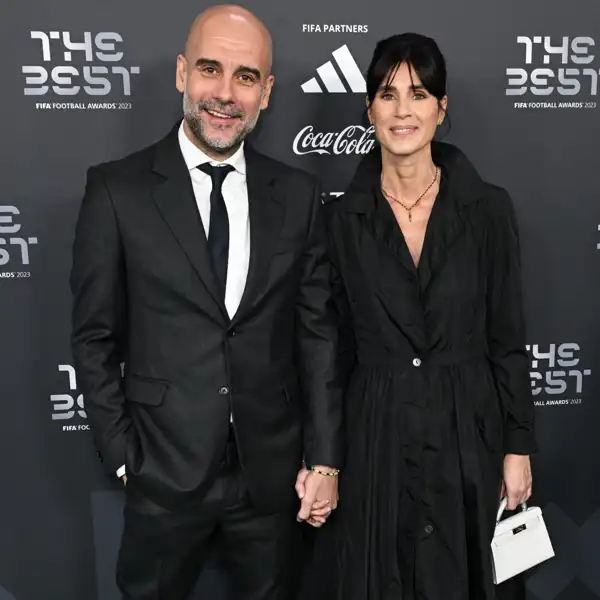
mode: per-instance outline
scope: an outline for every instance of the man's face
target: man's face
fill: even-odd
[[[198,26],[197,30],[190,35],[185,56],[178,56],[177,75],[177,87],[183,94],[184,119],[199,146],[206,151],[223,156],[231,155],[256,125],[261,110],[267,108],[274,79],[268,72],[270,68],[270,48],[262,33],[246,23],[215,17]]]

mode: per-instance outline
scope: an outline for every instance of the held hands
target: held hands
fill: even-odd
[[[532,477],[530,459],[529,455],[523,455],[507,454],[504,459],[504,478],[500,498],[501,499],[506,495],[508,499],[507,510],[515,510],[519,505],[528,500],[532,493]]]
[[[335,508],[337,508],[338,498],[338,476],[323,475],[303,467],[298,474],[295,487],[298,496],[301,500],[301,506],[297,516],[298,522],[305,521],[317,528],[322,526]],[[331,472],[335,469],[324,466],[316,466],[317,471]]]
[[[337,508],[338,500],[338,478],[320,474],[303,467],[298,474],[295,487],[298,496],[301,500],[301,506],[297,516],[298,522],[305,521],[314,527],[320,528],[326,522],[332,511]],[[529,499],[532,493],[532,477],[530,459],[528,455],[506,454],[504,461],[504,471],[503,482],[500,498],[508,497],[507,510],[514,510]],[[330,467],[318,466],[317,470],[327,472],[334,471]]]

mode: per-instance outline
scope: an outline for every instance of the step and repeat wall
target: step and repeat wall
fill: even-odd
[[[528,577],[529,600],[600,600],[600,316],[600,157],[597,140],[599,130],[600,6],[596,0],[528,0],[391,3],[387,0],[278,0],[249,0],[243,4],[264,20],[273,35],[275,86],[272,102],[253,137],[258,150],[318,175],[326,191],[325,201],[344,190],[360,157],[372,147],[373,136],[364,119],[365,71],[377,40],[409,30],[435,37],[448,60],[450,130],[444,138],[462,148],[487,180],[506,187],[514,198],[521,232],[533,401],[536,405],[540,453],[534,460],[534,503],[542,506],[558,555]],[[0,114],[0,400],[0,600],[118,600],[114,571],[122,522],[122,493],[119,482],[107,475],[96,455],[70,352],[70,294],[68,284],[74,226],[89,165],[123,156],[164,136],[181,115],[181,99],[175,88],[175,62],[192,19],[209,4],[196,1],[3,0],[0,24],[1,109]],[[228,596],[218,560],[202,575],[195,597],[223,600]]]

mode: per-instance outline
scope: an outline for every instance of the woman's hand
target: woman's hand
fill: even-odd
[[[508,499],[507,510],[515,510],[522,503],[527,501],[530,497],[532,493],[532,477],[530,459],[529,455],[523,455],[507,454],[504,459],[503,478],[503,483],[500,499],[507,495]]]

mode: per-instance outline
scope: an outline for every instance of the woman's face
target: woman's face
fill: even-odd
[[[423,86],[416,72],[410,72],[407,63],[402,63],[386,88],[387,76],[383,81],[381,87],[377,92],[368,112],[370,122],[375,128],[375,134],[383,149],[396,156],[409,156],[429,145],[433,138],[437,127],[444,118],[447,101],[446,96],[441,100],[441,109],[437,98],[431,95]]]

